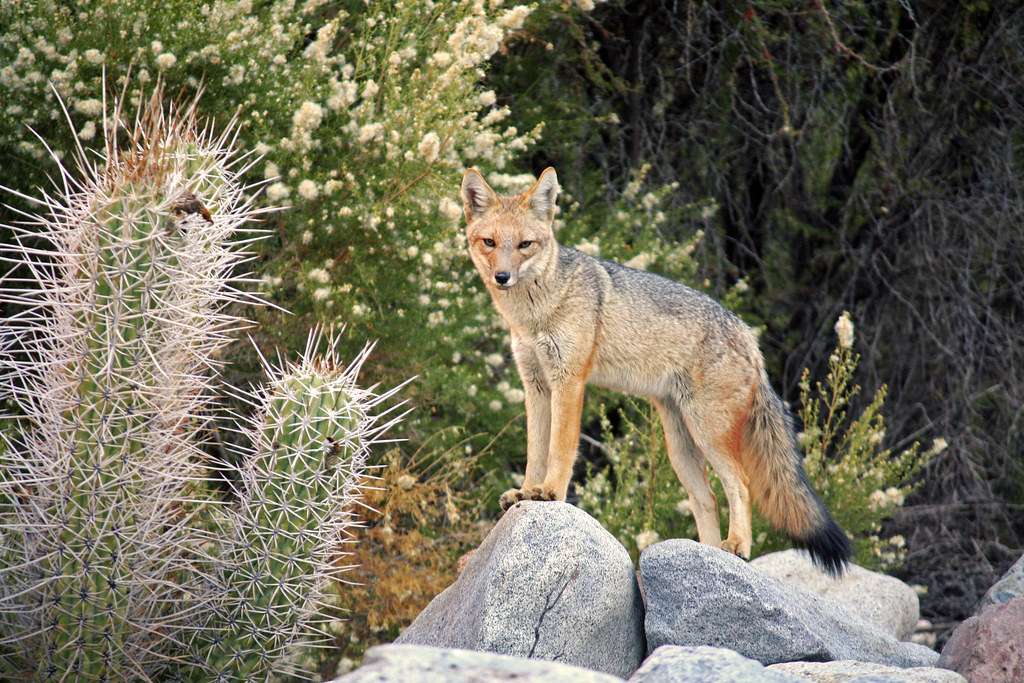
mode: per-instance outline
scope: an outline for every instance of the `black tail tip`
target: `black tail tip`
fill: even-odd
[[[808,551],[815,565],[820,569],[833,577],[838,578],[842,576],[846,570],[852,554],[852,549],[849,538],[833,519],[829,517],[823,525],[813,531],[809,537],[799,540],[798,544]]]

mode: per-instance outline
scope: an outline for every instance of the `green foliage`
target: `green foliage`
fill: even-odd
[[[860,357],[852,351],[853,327],[846,313],[836,325],[840,341],[829,360],[829,372],[824,383],[816,383],[812,394],[808,371],[801,385],[801,420],[805,430],[797,436],[805,452],[804,465],[810,480],[835,518],[854,540],[856,562],[866,567],[892,569],[903,563],[905,543],[903,537],[879,538],[882,525],[915,487],[920,470],[946,446],[939,438],[928,452],[922,452],[916,443],[898,453],[882,446],[885,433],[884,406],[885,386],[878,390],[873,399],[855,419],[847,415],[848,406],[861,390],[852,380]],[[677,480],[666,455],[660,424],[655,409],[631,400],[618,412],[619,429],[614,431],[603,404],[599,407],[604,443],[602,450],[606,463],[590,469],[585,483],[579,487],[580,505],[603,523],[634,554],[659,538],[696,537],[696,528],[685,491]],[[789,546],[789,541],[755,514],[753,552],[754,556]],[[721,485],[712,472],[711,485],[719,502],[723,529],[728,522],[728,511]]]

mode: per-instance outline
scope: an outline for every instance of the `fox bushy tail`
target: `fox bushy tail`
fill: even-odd
[[[831,575],[842,575],[851,556],[851,544],[845,533],[831,516],[828,510],[809,482],[796,446],[791,417],[780,399],[771,386],[766,374],[762,371],[761,380],[755,391],[750,414],[745,430],[742,450],[745,470],[749,478],[749,487],[754,501],[763,515],[777,528],[785,532],[796,544],[809,552],[815,564]]]

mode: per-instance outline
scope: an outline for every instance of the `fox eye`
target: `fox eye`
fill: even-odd
[[[495,241],[489,238],[485,238],[484,237],[483,242],[487,247],[492,248],[496,246]]]
[[[533,240],[524,240],[519,243],[518,248],[521,249],[525,249],[529,247],[533,244]]]

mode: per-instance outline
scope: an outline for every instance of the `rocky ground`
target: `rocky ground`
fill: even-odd
[[[362,667],[338,679],[337,683],[396,681],[403,683],[488,681],[495,680],[659,683],[774,682],[1008,683],[1024,681],[1024,568],[1024,558],[984,597],[979,614],[959,627],[941,654],[910,640],[920,615],[916,592],[897,579],[854,566],[841,581],[823,575],[798,550],[773,553],[749,563],[718,549],[687,540],[667,540],[644,549],[637,569],[620,543],[582,510],[564,503],[522,502],[506,514],[466,564],[457,581],[435,598],[394,644],[371,648]]]

